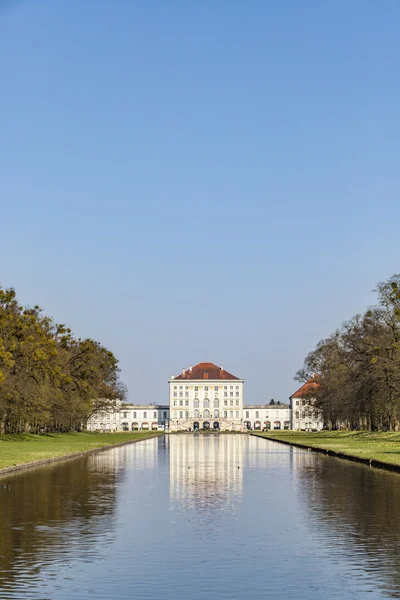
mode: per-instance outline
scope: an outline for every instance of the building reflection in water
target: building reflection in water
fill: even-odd
[[[170,470],[170,500],[180,502],[184,507],[198,511],[220,508],[225,509],[241,495],[243,486],[243,458],[246,436],[240,435],[201,435],[171,434],[168,438]]]

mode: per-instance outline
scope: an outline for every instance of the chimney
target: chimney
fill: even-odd
[[[225,370],[224,369],[224,366],[223,365],[220,367],[221,371]]]
[[[185,370],[183,367],[182,371],[182,375],[184,378],[185,374]]]
[[[175,379],[174,378],[174,374],[171,375],[171,380]]]
[[[189,366],[189,371],[192,372],[192,365]]]

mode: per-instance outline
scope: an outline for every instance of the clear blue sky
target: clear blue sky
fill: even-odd
[[[399,1],[302,1],[172,0],[8,1],[0,3],[0,103],[1,285],[15,287],[23,304],[41,304],[57,321],[69,324],[77,335],[97,338],[117,354],[132,402],[167,401],[167,379],[183,367],[207,359],[246,379],[246,402],[285,401],[298,385],[292,379],[308,351],[346,319],[372,304],[374,283],[400,271],[399,198],[400,82]]]

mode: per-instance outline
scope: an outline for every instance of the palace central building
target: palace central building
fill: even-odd
[[[219,367],[213,363],[203,362],[187,370],[183,369],[181,374],[177,376],[172,375],[169,381],[170,431],[206,429],[223,430],[232,430],[241,431],[243,423],[242,419],[243,403],[244,379],[235,376],[225,370],[223,366]]]

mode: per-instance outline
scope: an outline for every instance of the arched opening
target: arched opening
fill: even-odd
[[[127,422],[123,422],[121,425],[123,431],[129,431],[129,424]]]
[[[203,424],[203,429],[205,430],[209,430],[210,428],[210,423],[207,421],[206,420]]]
[[[270,430],[271,428],[271,422],[267,420],[267,422],[266,420],[264,424],[265,426],[265,430]]]
[[[199,429],[199,422],[195,421],[193,424],[193,429],[194,431],[198,431]]]
[[[290,421],[285,421],[284,424],[284,429],[286,430],[290,429]]]
[[[275,421],[274,424],[274,430],[279,430],[281,429],[281,425],[280,421]]]
[[[255,421],[254,425],[254,429],[256,430],[260,430],[261,428],[261,422],[259,421]]]
[[[139,426],[137,422],[133,422],[131,426],[132,431],[140,429],[139,428]]]
[[[216,409],[214,411],[214,418],[219,418],[219,411],[220,410]]]
[[[244,426],[245,424],[245,427],[249,430],[251,430],[251,422],[249,421],[245,421]]]
[[[219,422],[217,421],[216,420],[213,424],[213,429],[215,430],[219,430],[220,428]]]
[[[210,417],[210,411],[207,409],[206,408],[203,412],[203,417],[207,419]]]
[[[220,399],[216,398],[214,400],[214,407],[219,407],[219,400]]]
[[[142,429],[144,430],[148,430],[149,428],[149,424],[147,422],[143,422],[142,425]]]
[[[153,422],[151,428],[153,430],[157,430],[158,428],[158,424],[157,422]]]

